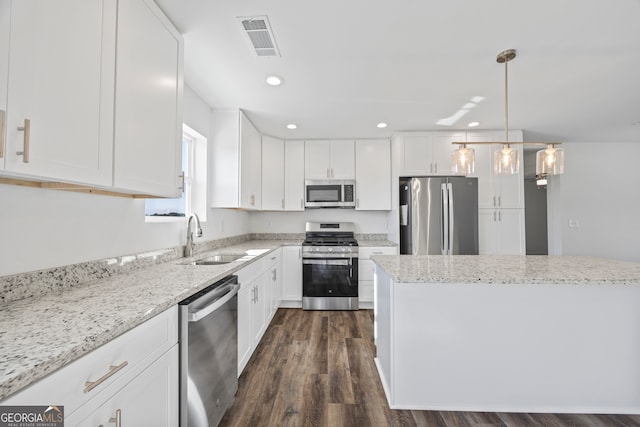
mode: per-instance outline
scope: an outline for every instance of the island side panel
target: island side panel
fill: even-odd
[[[396,409],[416,409],[486,411],[600,413],[640,413],[640,285],[419,284],[392,283],[391,352],[392,356],[391,379],[393,398],[389,404]]]
[[[374,276],[374,336],[376,348],[376,356],[375,361],[385,393],[390,405],[393,403],[393,397],[391,389],[392,349],[392,334],[391,336],[392,309],[393,305],[392,296],[393,279],[383,270],[376,265]]]

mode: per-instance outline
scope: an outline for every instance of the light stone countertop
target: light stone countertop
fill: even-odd
[[[391,276],[396,283],[472,283],[495,284],[583,284],[587,285],[618,284],[640,284],[640,263],[629,262],[591,257],[569,256],[545,256],[455,255],[450,256],[434,255],[375,255],[370,258]]]
[[[171,307],[187,297],[282,246],[291,245],[300,245],[301,241],[265,240],[254,240],[194,255],[193,260],[218,253],[234,253],[239,254],[264,252],[251,260],[211,266],[193,266],[188,263],[189,259],[183,258],[111,277],[95,283],[63,289],[39,296],[12,302],[0,306],[0,400],[12,394]]]

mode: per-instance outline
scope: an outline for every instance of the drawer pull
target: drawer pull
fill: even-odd
[[[108,372],[97,380],[93,382],[86,382],[85,385],[84,393],[88,393],[95,388],[122,369],[128,365],[128,361],[125,361],[119,365],[115,366],[110,366]]]
[[[121,410],[117,408],[115,417],[110,418],[109,421],[111,423],[115,423],[116,425],[116,427],[121,427]]]

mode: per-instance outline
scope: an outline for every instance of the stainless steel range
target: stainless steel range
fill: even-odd
[[[358,244],[354,236],[354,224],[349,222],[334,223],[306,222],[306,237],[302,245],[303,279],[303,310],[358,310]]]

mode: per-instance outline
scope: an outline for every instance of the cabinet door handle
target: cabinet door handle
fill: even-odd
[[[109,421],[111,423],[115,423],[116,425],[116,427],[121,427],[121,410],[117,408],[115,417],[110,418]]]
[[[178,188],[181,192],[184,192],[185,186],[185,175],[184,171],[179,174],[180,184]]]
[[[501,207],[501,196],[498,196],[498,207]]]
[[[281,206],[284,211],[285,208],[285,201],[283,198],[281,201]]]
[[[438,171],[438,166],[437,162],[434,162],[434,173],[437,173]]]
[[[88,393],[95,388],[122,369],[128,365],[128,361],[125,361],[119,365],[115,366],[110,366],[109,371],[97,380],[92,382],[86,382],[85,385],[84,393]]]
[[[0,158],[4,158],[5,133],[6,114],[5,110],[0,110]]]
[[[493,214],[493,219],[495,223],[497,219],[496,218],[496,211],[494,211]]]
[[[23,151],[17,151],[16,154],[23,156],[23,163],[29,163],[29,158],[30,136],[30,119],[24,118],[24,125],[17,128],[19,131],[23,131],[23,139],[24,143],[23,147]]]
[[[501,222],[501,211],[499,211],[498,214],[498,221]]]
[[[300,207],[302,210],[303,206],[303,199],[300,199]]]
[[[335,177],[334,176],[334,172],[333,168],[329,169],[331,170],[331,178]]]
[[[326,173],[327,178],[330,178],[330,170],[331,169],[327,168]]]

